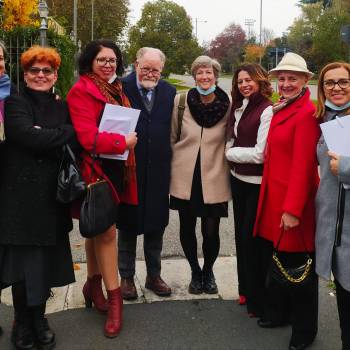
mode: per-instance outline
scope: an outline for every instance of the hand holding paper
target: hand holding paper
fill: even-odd
[[[137,142],[137,137],[135,131],[140,112],[140,110],[110,104],[106,104],[101,120],[99,127],[99,132],[111,132],[120,134],[125,135],[127,147],[128,149],[122,154],[100,154],[100,157],[105,158],[113,159],[126,160],[129,154],[129,150],[135,146]]]
[[[338,175],[339,161],[340,157],[336,153],[329,151],[328,154],[329,155],[331,159],[330,160],[330,169],[333,174],[333,175],[337,176]]]
[[[137,133],[135,132],[133,132],[125,136],[126,144],[128,149],[132,149],[136,146],[137,140]]]

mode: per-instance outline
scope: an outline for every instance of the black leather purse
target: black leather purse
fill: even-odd
[[[268,271],[266,281],[267,288],[273,282],[283,287],[292,288],[301,287],[310,284],[314,279],[316,277],[315,272],[314,263],[313,259],[309,253],[305,252],[305,262],[302,263],[296,266],[288,267],[283,266],[280,258],[280,254],[278,250],[279,245],[284,232],[284,230],[282,230],[281,234],[276,247],[273,251],[272,256],[271,262]],[[306,246],[303,238],[302,237],[304,244],[306,252]]]
[[[104,232],[116,222],[117,210],[117,205],[113,197],[112,191],[108,182],[104,178],[99,178],[94,182],[89,182],[85,196],[81,207],[80,214],[79,227],[81,235],[86,238],[92,238]],[[91,174],[91,180],[95,173],[94,164],[97,158],[96,151],[96,145],[98,134],[98,132],[95,137],[91,166],[92,169]]]
[[[57,201],[64,203],[69,203],[81,197],[85,193],[86,189],[86,184],[81,175],[77,164],[75,156],[68,144],[63,146],[63,154],[59,170],[58,176],[56,196]]]

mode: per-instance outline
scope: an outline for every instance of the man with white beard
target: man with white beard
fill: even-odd
[[[123,88],[131,103],[132,108],[141,110],[136,130],[139,142],[135,148],[138,195],[138,206],[121,204],[119,208],[117,224],[119,231],[118,245],[119,251],[119,270],[121,277],[121,285],[122,295],[125,300],[132,300],[137,298],[137,292],[134,282],[136,251],[137,235],[144,234],[144,251],[147,274],[145,286],[159,296],[167,296],[171,295],[171,288],[161,279],[161,254],[164,230],[169,220],[168,198],[169,191],[171,154],[170,135],[171,119],[174,99],[176,92],[175,88],[160,78],[165,62],[165,55],[159,49],[144,47],[137,52],[134,72],[122,79]]]

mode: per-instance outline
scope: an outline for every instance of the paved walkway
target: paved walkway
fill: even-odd
[[[125,304],[145,303],[151,303],[159,301],[172,301],[176,300],[180,301],[187,300],[210,299],[217,299],[230,300],[237,299],[237,278],[235,273],[236,269],[236,259],[232,257],[219,257],[214,268],[214,272],[216,276],[219,290],[219,294],[213,295],[202,294],[197,296],[188,293],[187,289],[190,277],[190,270],[186,259],[165,259],[162,263],[162,276],[171,287],[173,292],[170,298],[162,298],[157,296],[152,292],[143,287],[146,276],[146,270],[144,261],[137,261],[136,274],[135,282],[137,287],[139,297],[136,301],[130,302],[125,302]],[[65,310],[84,307],[84,302],[82,292],[82,288],[86,278],[86,263],[76,264],[76,283],[64,287],[52,289],[54,296],[49,299],[47,306],[47,313],[53,313]],[[8,305],[12,305],[10,288],[3,290],[2,299],[3,304]]]
[[[123,330],[118,338],[110,339],[105,338],[102,332],[105,316],[92,309],[85,309],[81,291],[86,275],[86,264],[77,264],[76,283],[66,287],[54,289],[54,297],[48,301],[48,310],[50,323],[57,335],[57,350],[116,350],[120,349],[141,350],[226,350],[287,350],[290,337],[290,326],[269,330],[260,329],[256,324],[256,319],[247,318],[246,309],[233,301],[237,296],[236,257],[219,257],[214,269],[219,289],[219,295],[190,295],[187,291],[190,273],[186,259],[163,259],[162,274],[174,291],[170,298],[159,298],[143,287],[146,273],[144,261],[138,261],[136,281],[139,294],[138,300],[134,302],[126,302],[124,307]],[[313,350],[337,350],[341,348],[335,297],[325,282],[320,282],[320,300],[319,333],[315,343],[308,349]],[[0,350],[11,349],[10,338],[10,329],[13,317],[13,309],[11,305],[10,289],[5,289],[3,295],[3,302],[0,306],[0,323],[6,333],[0,338]]]

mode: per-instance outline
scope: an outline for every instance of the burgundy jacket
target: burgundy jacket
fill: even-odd
[[[254,147],[256,143],[258,131],[262,114],[265,109],[272,104],[270,100],[258,92],[250,96],[249,101],[240,119],[237,130],[237,135],[236,137],[233,130],[236,122],[235,117],[235,109],[238,107],[233,107],[231,111],[231,122],[230,120],[231,129],[230,136],[234,138],[234,142],[233,147]],[[229,164],[231,169],[233,169],[237,174],[252,176],[262,176],[263,172],[263,164],[237,163],[230,161]]]

